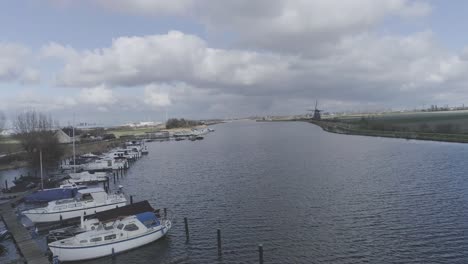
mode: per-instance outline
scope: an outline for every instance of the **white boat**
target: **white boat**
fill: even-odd
[[[85,172],[75,173],[69,173],[70,179],[66,182],[73,184],[85,184],[90,183],[105,182],[108,180],[107,173],[105,172],[97,172],[91,173],[87,171],[83,171]]]
[[[108,194],[101,188],[91,188],[87,189],[83,189],[78,191],[77,197],[70,199],[63,199],[49,202],[47,206],[45,207],[28,210],[21,212],[33,222],[36,223],[51,222],[75,218],[85,215],[89,215],[119,207],[126,205],[127,200],[122,193],[116,194]]]
[[[137,153],[134,153],[133,151],[125,149],[115,149],[105,156],[107,156],[107,157],[119,160],[120,159],[135,160],[137,157]]]
[[[105,222],[100,222],[94,230],[81,233],[73,237],[53,242],[48,244],[49,248],[55,257],[62,261],[79,261],[103,257],[133,249],[153,242],[164,236],[171,229],[171,221],[167,219],[158,219],[154,212],[145,212],[130,216]]]
[[[128,164],[126,160],[119,160],[108,158],[106,159],[96,160],[92,162],[84,164],[82,168],[83,170],[90,171],[107,171],[116,170],[124,168],[128,168]]]

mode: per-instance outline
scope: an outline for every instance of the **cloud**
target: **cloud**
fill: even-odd
[[[107,105],[115,103],[117,100],[111,90],[102,85],[91,88],[86,88],[82,89],[79,95],[79,101],[85,104],[100,105]]]
[[[172,103],[168,92],[166,91],[174,88],[170,85],[166,84],[157,85],[159,84],[149,84],[151,85],[147,85],[144,89],[144,103],[153,107],[166,107],[171,105]]]
[[[32,56],[30,49],[25,46],[20,44],[4,42],[0,42],[0,82],[9,82],[18,81],[24,84],[30,84],[39,82],[39,72],[28,65],[30,62],[30,56]]]
[[[134,14],[157,16],[161,14],[189,17],[199,22],[211,31],[223,34],[230,32],[236,36],[235,43],[241,47],[256,48],[303,54],[316,55],[326,49],[328,44],[333,43],[343,37],[372,30],[386,18],[393,17],[409,18],[426,16],[432,12],[432,7],[427,1],[399,0],[287,0],[258,0],[254,1],[246,0],[227,1],[209,0],[174,0],[170,1],[150,0],[99,0],[100,5],[107,9]]]
[[[121,12],[128,12],[140,14],[153,15],[164,14],[162,15],[177,14],[181,14],[185,13],[192,8],[194,1],[192,0],[169,0],[171,1],[163,0],[101,0],[96,1],[101,5],[107,8]]]
[[[78,55],[74,56],[66,55],[62,57],[66,62],[63,70],[58,76],[58,85],[81,87],[86,86],[94,86],[104,84],[111,86],[132,86],[145,85],[153,83],[169,83],[178,81],[195,84],[197,86],[247,86],[262,82],[272,82],[284,75],[288,71],[289,63],[284,56],[278,56],[274,54],[253,52],[237,50],[227,50],[210,48],[204,40],[194,35],[188,35],[178,31],[171,31],[166,34],[140,37],[123,37],[115,39],[110,47],[100,49],[69,52]]]
[[[468,50],[458,53],[448,51],[438,45],[437,36],[430,30],[405,34],[389,35],[377,30],[384,21],[423,17],[432,13],[432,6],[426,1],[394,0],[303,0],[211,1],[207,0],[157,1],[100,1],[96,2],[104,8],[135,14],[181,17],[193,19],[205,26],[209,34],[226,34],[233,37],[216,47],[200,36],[176,31],[156,35],[117,37],[108,45],[92,49],[80,49],[52,42],[42,48],[42,57],[58,58],[64,62],[62,70],[56,74],[56,86],[84,88],[79,97],[80,103],[98,105],[108,110],[118,103],[129,109],[148,107],[154,110],[170,108],[174,111],[190,113],[237,113],[279,111],[304,111],[316,99],[338,110],[367,107],[397,107],[435,103],[445,100],[456,103],[468,99],[464,88],[468,82],[468,77],[465,73],[468,69]],[[115,94],[118,89],[137,89],[142,97],[123,101]]]

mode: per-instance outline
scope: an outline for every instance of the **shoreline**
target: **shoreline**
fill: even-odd
[[[298,121],[302,121],[314,124],[322,128],[324,131],[337,134],[354,135],[377,137],[396,138],[411,140],[434,141],[438,142],[461,143],[468,143],[468,135],[464,134],[453,134],[433,133],[413,132],[391,131],[371,130],[367,130],[355,128],[348,124],[340,122],[326,121],[316,121],[296,120]]]
[[[455,143],[468,143],[468,134],[453,134],[435,133],[413,132],[391,131],[371,130],[367,130],[356,128],[349,124],[343,122],[320,120],[288,119],[290,120],[255,120],[258,122],[304,122],[313,124],[319,126],[324,131],[331,133],[347,135],[367,136],[374,137],[396,138],[400,139],[428,141]]]

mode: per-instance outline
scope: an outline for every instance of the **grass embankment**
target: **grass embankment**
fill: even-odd
[[[185,131],[189,131],[193,128],[205,128],[208,126],[204,125],[198,125],[200,126],[187,127],[179,128],[165,129],[165,126],[147,127],[136,128],[126,127],[117,128],[108,130],[107,133],[111,133],[113,134],[118,138],[122,137],[135,136],[135,137],[142,136],[146,135],[148,133],[161,131],[178,132]]]
[[[402,113],[394,113],[374,115],[365,115],[343,116],[330,119],[325,119],[321,121],[310,121],[320,126],[326,131],[335,133],[346,134],[385,137],[451,142],[468,143],[468,111],[454,111],[452,112],[424,112]]]

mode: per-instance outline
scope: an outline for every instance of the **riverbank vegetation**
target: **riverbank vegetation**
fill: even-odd
[[[183,118],[179,119],[175,118],[170,118],[172,119],[168,119],[166,123],[166,129],[181,128],[188,128],[198,126],[198,125],[202,125],[202,122],[191,120],[187,120]]]
[[[311,122],[320,126],[327,131],[336,133],[375,136],[440,141],[468,143],[468,111],[456,111],[452,112],[429,112],[407,113],[400,113],[346,116],[336,117]]]
[[[63,154],[63,149],[60,144],[57,137],[55,135],[55,127],[57,126],[57,122],[52,119],[52,117],[36,111],[35,110],[31,110],[18,114],[13,122],[13,126],[15,131],[15,137],[20,143],[26,154],[27,159],[32,166],[36,167],[40,164],[40,158],[44,164],[52,164],[57,162]]]

